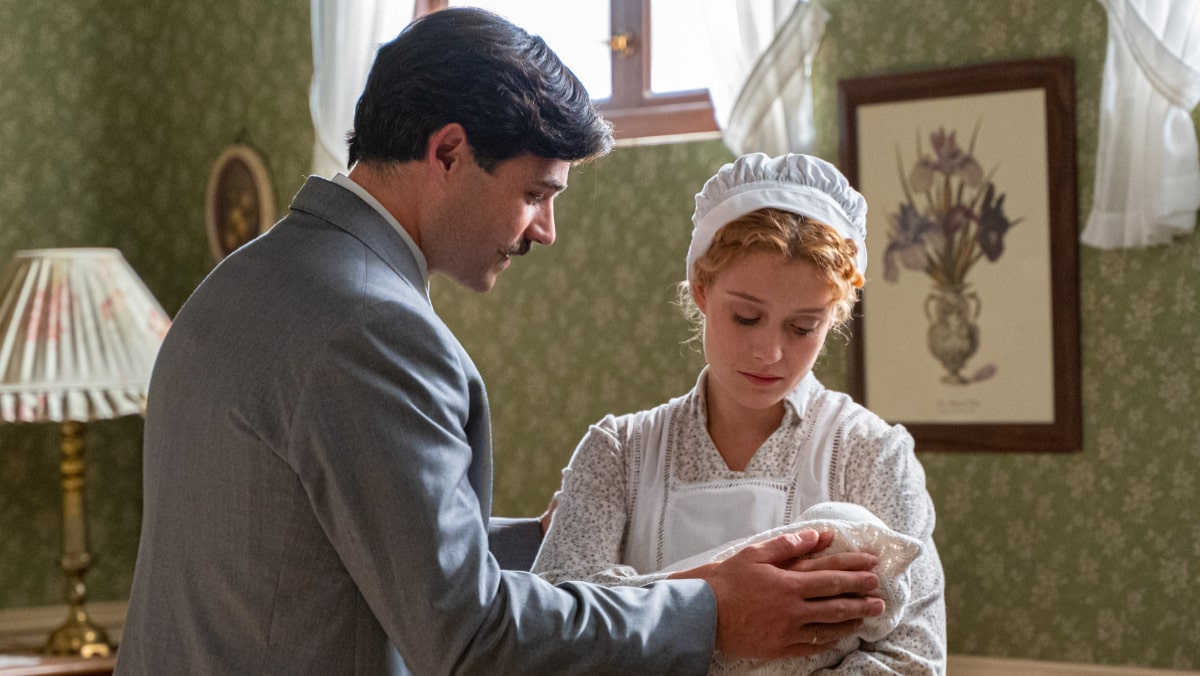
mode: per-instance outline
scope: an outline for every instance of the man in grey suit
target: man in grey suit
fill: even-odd
[[[464,9],[439,12],[417,21],[381,49],[356,112],[349,177],[310,178],[295,197],[288,215],[266,234],[221,262],[180,310],[162,348],[151,383],[145,433],[144,522],[131,599],[117,666],[119,674],[438,674],[705,673],[714,648],[753,657],[811,654],[883,610],[868,555],[828,570],[789,571],[793,559],[821,546],[815,533],[769,541],[710,569],[705,579],[668,581],[645,588],[612,589],[569,583],[555,587],[526,572],[502,570],[488,545],[492,475],[488,404],[483,383],[469,356],[430,306],[427,275],[438,271],[479,292],[488,290],[513,257],[554,241],[553,197],[566,186],[570,164],[607,153],[612,136],[580,84],[541,40],[489,13]],[[537,522],[517,523],[538,538]]]

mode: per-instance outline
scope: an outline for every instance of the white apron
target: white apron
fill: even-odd
[[[790,522],[811,505],[831,500],[829,483],[834,425],[819,423],[822,411],[800,406],[798,410],[805,418],[800,450],[794,454],[790,469],[785,476],[764,478],[746,477],[688,484],[674,476],[674,455],[699,451],[678,445],[681,425],[702,424],[692,407],[702,405],[702,399],[694,395],[677,398],[667,405],[636,414],[630,422],[632,459],[630,480],[629,533],[623,562],[642,574],[653,573],[677,561],[716,547]],[[810,373],[796,389],[806,393],[810,385],[818,386]],[[696,388],[702,388],[705,378],[701,377]],[[823,431],[815,439],[813,430]]]

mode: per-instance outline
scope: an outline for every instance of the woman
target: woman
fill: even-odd
[[[906,603],[890,609],[896,619],[884,635],[831,642],[822,654],[762,666],[716,658],[713,672],[809,673],[824,666],[843,673],[942,673],[946,667],[942,568],[932,539],[934,512],[910,435],[901,426],[890,426],[846,395],[825,389],[810,372],[829,333],[848,321],[866,270],[865,201],[831,164],[811,156],[791,155],[775,158],[753,153],[724,166],[696,196],[695,226],[680,297],[698,323],[707,363],[691,392],[647,411],[619,417],[607,416],[588,431],[565,471],[558,506],[533,570],[551,581],[582,580],[613,585],[644,585],[667,576],[699,576],[698,569],[664,573],[663,568],[718,546],[796,521],[811,506],[833,502],[858,504],[896,532],[920,543],[920,553],[905,574]]]

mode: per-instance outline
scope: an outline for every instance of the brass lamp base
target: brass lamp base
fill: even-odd
[[[51,634],[43,650],[46,654],[88,657],[107,657],[113,652],[105,631],[91,622],[84,607],[87,591],[85,577],[91,563],[91,556],[88,550],[86,520],[84,513],[84,497],[85,471],[83,425],[73,420],[62,423],[61,466],[63,493],[63,553],[61,565],[66,578],[66,598],[69,608],[67,621]]]
[[[71,606],[67,621],[51,634],[44,649],[46,654],[55,655],[65,655],[85,657],[109,657],[113,652],[105,631],[91,622],[83,606]]]

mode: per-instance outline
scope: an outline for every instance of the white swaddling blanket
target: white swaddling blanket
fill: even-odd
[[[921,552],[921,543],[915,538],[892,530],[866,508],[852,503],[826,502],[814,505],[805,511],[792,523],[771,529],[746,538],[727,543],[667,566],[662,572],[675,572],[726,559],[736,554],[746,547],[786,533],[798,532],[807,529],[835,533],[831,546],[811,556],[815,558],[846,552],[868,552],[878,556],[879,562],[875,569],[880,581],[880,595],[885,603],[885,612],[878,617],[866,618],[858,632],[839,641],[835,648],[811,657],[774,660],[769,661],[727,658],[719,653],[715,655],[709,673],[722,675],[791,676],[808,674],[818,669],[834,665],[864,642],[878,641],[898,626],[911,589],[908,568]]]

